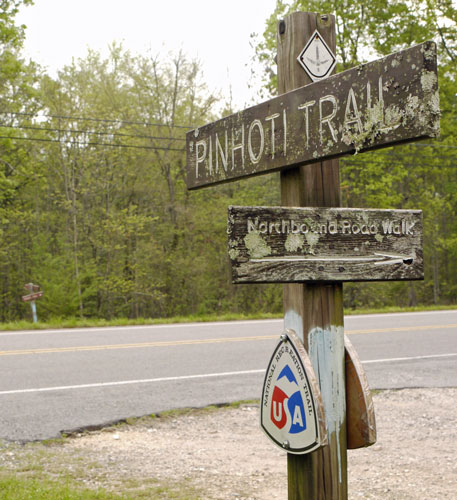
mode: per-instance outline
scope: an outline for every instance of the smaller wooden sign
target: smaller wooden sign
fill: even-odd
[[[40,285],[38,285],[31,283],[27,283],[29,284],[24,285],[24,289],[29,291],[30,292],[38,292],[40,288]]]
[[[42,297],[44,293],[43,291],[38,291],[40,292],[37,292],[23,296],[22,297],[22,301],[27,302],[33,301],[38,299]]]
[[[347,449],[356,449],[370,446],[376,443],[377,436],[374,406],[367,378],[361,362],[355,349],[346,334],[344,338],[345,350],[345,368],[346,390],[346,413],[347,435]]]
[[[293,330],[287,329],[280,338],[279,342],[274,351],[266,371],[261,401],[261,427],[275,444],[292,454],[306,454],[328,444],[328,439],[322,400],[317,379],[310,360],[299,338]]]
[[[228,213],[228,251],[232,267],[232,282],[241,283],[305,282],[416,280],[423,279],[422,222],[422,212],[418,210],[395,210],[335,208],[237,207],[231,206]]]

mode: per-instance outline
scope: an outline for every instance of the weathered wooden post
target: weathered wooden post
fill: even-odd
[[[281,207],[228,207],[228,249],[234,283],[284,283],[284,330],[267,368],[261,402],[261,426],[274,443],[288,451],[288,480],[289,500],[347,500],[347,447],[357,448],[374,444],[376,432],[370,393],[361,364],[349,341],[344,339],[342,281],[423,280],[422,223],[421,212],[417,210],[340,209],[338,157],[438,135],[440,117],[435,43],[427,42],[329,77],[335,65],[335,20],[333,16],[313,13],[295,13],[280,21],[278,27],[278,97],[187,133],[187,185],[191,190],[277,170],[281,171]]]
[[[290,500],[347,499],[347,467],[344,356],[343,301],[341,283],[325,283],[284,284],[284,326],[296,331],[303,343],[312,361],[320,386],[326,417],[329,445],[313,453],[304,455],[288,454],[288,488]],[[316,29],[332,51],[336,51],[335,17],[330,15],[297,11],[279,22],[277,28],[277,59],[278,93],[283,94],[313,81],[297,62],[297,58]],[[281,206],[299,206],[322,207],[340,206],[339,171],[339,160],[329,160],[281,171]]]

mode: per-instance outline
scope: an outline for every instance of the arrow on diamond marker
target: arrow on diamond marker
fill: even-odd
[[[317,44],[315,46],[316,58],[315,60],[310,58],[311,57],[307,57],[307,60],[316,66],[319,73],[320,67],[320,66],[326,64],[331,59],[320,60],[319,53],[319,48]]]

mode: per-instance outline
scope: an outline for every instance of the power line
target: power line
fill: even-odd
[[[121,125],[127,124],[134,125],[161,127],[191,129],[195,128],[195,125],[173,125],[162,123],[141,122],[125,120],[115,120],[87,117],[80,117],[68,115],[62,115],[44,114],[8,111],[0,111],[0,114],[7,114],[20,116],[39,117],[58,119],[81,121],[88,121],[108,123],[113,123]],[[410,143],[403,146],[422,147],[431,147],[442,148],[457,149],[457,145],[436,144],[428,143]],[[133,137],[144,138],[161,139],[158,137],[130,135]],[[105,133],[101,132],[92,132],[96,134],[104,135]],[[26,128],[25,126],[21,127],[17,127],[9,126],[13,128]],[[81,133],[92,133],[90,132],[81,131]],[[186,139],[174,139],[183,141]],[[125,135],[121,133],[117,133],[120,135]],[[126,133],[125,136],[131,136]]]
[[[182,138],[161,137],[155,136],[129,134],[117,132],[104,132],[55,128],[20,125],[10,125],[0,123],[0,127],[17,129],[34,130],[49,132],[53,132],[75,134],[104,135],[114,137],[122,137],[141,138],[157,140],[186,141]],[[185,151],[185,148],[179,148],[152,146],[146,146],[123,144],[116,144],[92,142],[80,141],[66,141],[72,144],[90,146],[103,146],[142,149],[180,151]],[[352,160],[348,157],[342,158],[345,163],[351,163],[355,166],[363,165],[361,163],[377,163],[386,164],[386,161],[380,161],[366,156],[358,161],[353,154]],[[47,139],[32,137],[4,136],[0,136],[0,139],[10,139],[60,143],[66,139]],[[389,151],[381,152],[376,152],[377,155],[388,156],[392,158],[389,164],[410,166],[412,164],[404,164],[398,158],[403,152],[397,149],[395,154]],[[412,143],[407,146],[426,147],[457,148],[457,146],[440,144],[424,144]],[[435,154],[434,159],[443,159],[448,160],[453,157],[447,156],[436,156]],[[0,112],[1,113],[22,114],[32,116],[37,116],[36,114],[26,113]],[[120,123],[115,121],[88,118],[87,120],[104,121],[115,123]],[[123,122],[126,123],[141,123],[139,122]]]
[[[189,129],[196,128],[192,125],[174,125],[163,123],[158,123],[140,122],[124,120],[112,120],[108,119],[79,117],[75,116],[65,115],[60,115],[44,114],[20,112],[4,111],[0,111],[0,114],[7,114],[20,116],[39,117],[80,121],[91,121],[95,122],[116,123],[121,125],[125,124],[129,124],[147,126],[163,127],[174,128],[182,128]]]
[[[54,139],[49,139],[28,137],[6,136],[0,136],[0,139],[8,139],[58,143],[66,142],[72,145],[95,146],[111,147],[128,148],[153,150],[176,151],[185,151],[185,148],[178,148],[154,146],[145,146],[122,144],[104,143],[77,141],[69,141]],[[416,164],[406,163],[398,161],[368,160],[370,161],[365,163],[374,163],[380,165],[396,165],[408,167],[414,167],[419,166]],[[364,165],[363,161],[358,162],[346,157],[340,160],[344,160],[343,164],[363,167]],[[435,157],[440,158],[448,159],[448,157]],[[439,167],[436,164],[435,167]]]
[[[154,146],[148,146],[130,145],[124,144],[102,143],[91,142],[77,141],[69,141],[54,139],[49,139],[29,137],[5,136],[0,136],[0,139],[7,139],[22,140],[44,142],[59,143],[66,142],[72,145],[97,146],[127,148],[154,150],[177,151],[185,151],[185,148],[177,148]]]
[[[364,164],[381,162],[384,163],[402,163],[402,159],[398,154],[394,156],[383,154],[382,156],[383,158],[378,157],[370,158],[365,155],[364,157],[359,159],[354,157],[354,155],[349,156],[341,157],[341,160],[347,161],[351,161],[355,164]],[[435,155],[426,158],[429,160],[435,159],[446,160],[455,160],[455,155]],[[407,154],[405,154],[405,159],[409,159]]]
[[[393,150],[387,151],[382,151],[377,150],[376,153],[385,155],[400,154],[409,154],[400,148],[413,147],[417,147],[438,148],[442,148],[457,149],[457,145],[450,145],[438,143],[409,143],[407,144],[401,144],[396,146],[395,153],[393,153]]]
[[[0,127],[18,129],[35,130],[51,132],[59,132],[77,134],[106,135],[116,137],[121,137],[142,138],[162,140],[185,141],[187,140],[183,138],[163,137],[143,135],[138,135],[122,133],[108,132],[103,132],[84,130],[74,129],[76,130],[68,129],[52,128],[32,126],[18,125],[12,125],[4,124],[0,123]]]
[[[399,161],[388,162],[382,161],[372,161],[368,163],[374,163],[378,165],[394,166],[411,167],[416,167],[425,166],[425,164],[417,163],[416,164],[410,163],[406,163]],[[364,167],[364,164],[360,162],[354,162],[350,160],[344,160],[342,167],[347,166]],[[433,168],[445,168],[445,165],[434,165]]]
[[[4,136],[0,136],[0,139],[6,139],[21,140],[42,142],[59,143],[66,142],[72,145],[95,146],[129,148],[151,150],[180,151],[185,151],[187,148],[178,148],[154,146],[146,146],[122,144],[105,143],[78,141],[65,141],[65,139],[48,139],[32,137]],[[417,164],[405,163],[398,160],[394,160],[390,161],[386,160],[367,159],[358,161],[353,159],[355,157],[344,157],[340,159],[346,164],[351,164],[354,166],[364,166],[364,164],[372,163],[386,165],[417,166]],[[449,160],[453,157],[445,156],[434,156],[434,158]],[[14,128],[21,128],[19,127],[11,127]]]

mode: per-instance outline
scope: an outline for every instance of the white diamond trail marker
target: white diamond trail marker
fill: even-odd
[[[300,64],[304,69],[312,81],[318,81],[330,75],[336,64],[336,57],[326,43],[317,30],[313,34],[303,50],[300,54],[297,59]]]

